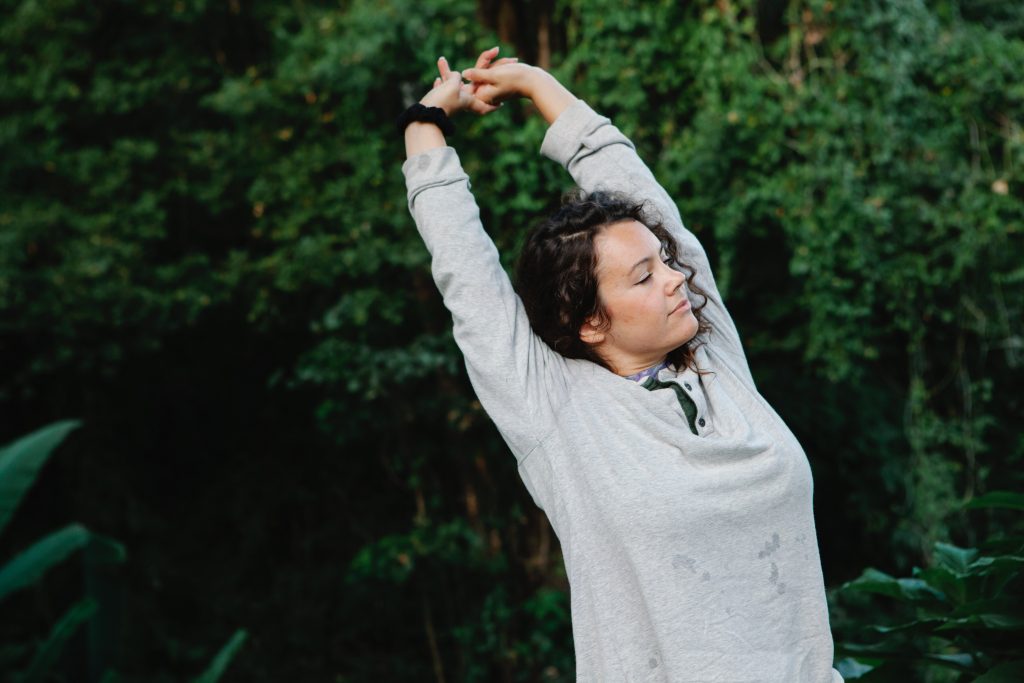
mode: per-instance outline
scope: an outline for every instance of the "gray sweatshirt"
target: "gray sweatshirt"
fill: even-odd
[[[536,336],[481,221],[468,179],[453,147],[433,149],[404,162],[410,210],[432,258],[432,274],[454,321],[454,334],[476,393],[517,460],[519,473],[532,497],[546,513],[560,541],[570,585],[571,612],[578,681],[600,681],[837,683],[843,680],[832,668],[833,649],[813,517],[811,471],[799,442],[755,387],[736,328],[716,288],[705,252],[694,235],[684,227],[677,208],[620,131],[580,100],[563,112],[547,132],[540,152],[564,166],[583,190],[606,189],[648,201],[679,243],[681,259],[696,270],[695,281],[710,297],[703,312],[713,327],[695,357],[705,375],[667,368],[657,373],[659,382],[677,382],[698,407],[693,434],[674,391],[646,389],[591,362],[562,358]]]

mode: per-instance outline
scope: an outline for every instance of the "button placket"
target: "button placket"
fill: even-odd
[[[703,431],[707,424],[706,416],[707,410],[706,398],[703,392],[694,390],[694,379],[690,377],[684,379],[680,377],[681,383],[693,400],[697,410],[695,425]],[[686,374],[693,374],[688,369]],[[699,376],[696,381],[699,381]]]
[[[700,376],[692,370],[687,369],[680,373],[676,373],[669,369],[662,369],[655,375],[648,378],[643,383],[645,388],[652,389],[659,387],[674,387],[681,405],[685,401],[690,403],[692,412],[683,407],[684,416],[692,433],[702,435],[715,431],[709,423],[709,410],[705,394],[698,386],[701,382]]]

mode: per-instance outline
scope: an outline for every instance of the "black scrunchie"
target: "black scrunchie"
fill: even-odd
[[[428,122],[436,124],[445,136],[449,136],[455,133],[455,128],[442,108],[434,107],[428,107],[420,103],[416,103],[404,111],[398,118],[396,123],[400,133],[403,133],[408,125],[413,122]]]

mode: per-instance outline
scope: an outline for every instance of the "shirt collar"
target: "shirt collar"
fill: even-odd
[[[667,358],[659,363],[635,374],[627,376],[624,378],[635,382],[640,383],[652,376],[656,376],[661,370],[666,368],[669,364]]]

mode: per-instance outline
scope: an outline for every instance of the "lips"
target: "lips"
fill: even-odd
[[[689,300],[684,298],[670,313],[669,315],[682,311],[689,309],[690,305]]]

